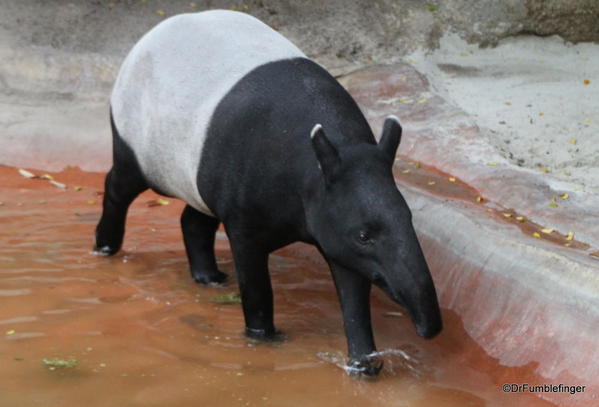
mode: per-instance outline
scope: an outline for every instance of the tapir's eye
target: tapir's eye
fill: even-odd
[[[358,238],[360,243],[363,244],[367,244],[371,243],[371,239],[369,235],[364,231],[360,231]]]

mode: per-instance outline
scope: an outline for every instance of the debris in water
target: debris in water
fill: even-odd
[[[42,361],[45,366],[50,370],[52,371],[57,369],[70,368],[74,368],[77,364],[78,363],[76,359],[69,359],[69,360],[57,358],[53,358],[51,359],[43,359]]]
[[[241,298],[240,293],[227,293],[229,294],[225,294],[217,296],[212,298],[212,301],[219,304],[240,304],[241,302]]]

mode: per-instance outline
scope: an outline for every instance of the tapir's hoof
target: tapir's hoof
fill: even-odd
[[[257,341],[266,342],[278,342],[284,340],[284,335],[282,332],[275,329],[269,330],[262,329],[258,329],[246,327],[245,332],[246,337]]]
[[[228,278],[227,274],[224,273],[218,270],[203,270],[201,271],[191,271],[192,277],[196,282],[207,285],[220,285],[226,282]]]
[[[352,359],[348,362],[347,369],[348,373],[352,376],[362,377],[367,378],[375,378],[380,372],[383,366],[383,361],[379,359],[375,358],[366,358],[362,359]]]
[[[101,246],[95,245],[93,249],[92,250],[92,254],[99,256],[111,256],[115,254],[119,251],[120,247],[114,248],[107,245],[103,246]]]

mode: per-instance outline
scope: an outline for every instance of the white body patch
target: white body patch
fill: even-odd
[[[119,72],[111,97],[111,107],[116,127],[120,135],[133,150],[148,181],[163,192],[181,199],[203,213],[214,216],[198,192],[197,177],[205,138],[212,115],[221,100],[241,78],[260,65],[275,61],[305,56],[297,47],[275,31],[252,16],[238,12],[216,10],[198,13],[177,15],[164,21],[150,31],[135,45],[126,58]]]

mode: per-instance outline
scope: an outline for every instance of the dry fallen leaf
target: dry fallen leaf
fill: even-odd
[[[584,81],[583,79],[583,83],[584,85],[588,85],[590,84],[590,80],[586,79]]]
[[[478,203],[482,203],[484,200],[484,198],[480,196],[477,196],[476,201]]]
[[[162,198],[158,198],[155,200],[149,201],[147,205],[150,207],[160,206],[169,205],[170,203],[171,202],[167,200]]]
[[[39,178],[39,176],[28,171],[23,169],[19,169],[18,172],[23,176],[26,178],[32,179],[33,178]]]
[[[50,180],[49,183],[57,187],[62,189],[66,189],[68,187],[64,184],[53,180]]]

